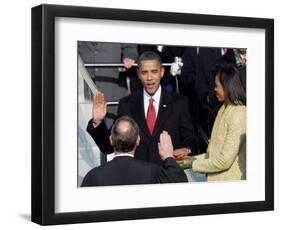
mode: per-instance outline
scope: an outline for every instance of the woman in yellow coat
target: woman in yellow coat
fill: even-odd
[[[185,168],[192,168],[192,170],[196,172],[207,173],[208,177],[208,181],[229,181],[246,179],[246,94],[239,77],[239,73],[237,69],[231,65],[225,64],[217,67],[214,72],[215,80],[215,86],[216,96],[223,104],[220,109],[216,118],[211,135],[210,141],[208,146],[207,153],[201,154],[182,161],[178,161],[179,165]]]

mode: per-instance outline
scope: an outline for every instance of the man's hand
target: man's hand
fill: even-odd
[[[92,114],[93,120],[96,125],[99,125],[102,121],[106,115],[107,111],[107,107],[105,99],[103,93],[97,93],[93,98],[93,103]]]
[[[160,135],[160,143],[158,143],[158,146],[159,154],[162,160],[164,160],[169,157],[173,157],[173,147],[170,135],[165,131],[163,131]]]
[[[132,66],[135,62],[135,60],[128,58],[124,58],[123,60],[123,64],[124,64],[126,69],[128,69],[132,67]]]
[[[173,152],[175,158],[177,159],[186,158],[191,151],[190,148],[184,147],[185,148],[181,148],[174,150],[174,154]]]

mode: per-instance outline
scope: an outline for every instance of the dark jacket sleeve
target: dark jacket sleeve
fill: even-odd
[[[163,166],[160,171],[158,177],[159,183],[171,183],[182,182],[186,182],[188,181],[186,176],[183,170],[178,166],[176,162],[173,158],[170,157],[163,161]]]
[[[102,153],[106,154],[110,154],[114,152],[109,140],[110,132],[107,128],[103,120],[102,123],[95,128],[94,128],[92,123],[92,119],[88,122],[87,131],[94,140],[97,145]]]
[[[199,148],[198,145],[198,138],[195,131],[193,123],[193,119],[189,111],[189,106],[188,99],[186,98],[184,98],[182,102],[182,108],[180,116],[180,130],[181,136],[183,140],[183,145],[190,148],[192,153],[195,154],[197,154]]]

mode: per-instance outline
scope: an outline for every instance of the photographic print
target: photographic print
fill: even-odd
[[[274,62],[274,23],[273,19],[178,13],[54,5],[40,5],[32,9],[32,221],[42,225],[169,217],[274,210],[273,116]],[[189,194],[183,197],[179,194]]]
[[[153,183],[184,182],[200,182],[207,181],[207,175],[209,181],[234,181],[246,179],[246,73],[247,53],[245,48],[228,48],[131,44],[78,41],[78,74],[79,110],[78,121],[79,169],[78,186],[111,185],[123,185]],[[108,135],[103,134],[109,131],[114,121],[124,115],[132,118],[138,127],[131,149],[116,153]],[[94,108],[99,106],[92,97],[99,93],[103,94],[104,102],[107,113],[102,116],[103,122],[98,121],[99,125],[92,125],[93,121],[89,122],[98,110]],[[148,119],[149,97],[154,97],[160,95],[155,110],[160,112],[154,117],[157,125],[150,133]],[[162,157],[158,147],[163,130],[169,135],[173,149],[173,153]],[[160,63],[151,69],[160,73],[145,76],[141,74],[142,69],[138,68],[139,58],[146,63],[156,60]],[[140,172],[136,170],[139,159],[159,166],[166,170],[165,175],[159,167],[159,175],[151,175],[146,178],[146,171],[150,172],[152,167],[140,166]],[[223,81],[224,88],[232,98],[221,98],[219,87]],[[122,99],[120,107],[129,107],[129,109],[118,110],[119,101],[123,98],[136,103],[124,103]],[[118,141],[128,145],[127,138],[134,138],[130,136],[118,136]],[[219,110],[220,114],[210,143],[211,133]],[[175,105],[179,98],[186,101],[180,107]],[[171,177],[166,177],[172,167]],[[86,172],[89,173],[82,184]],[[172,99],[167,102],[167,95]],[[169,163],[165,161],[169,157],[175,160],[168,159]],[[197,163],[192,167],[194,159]],[[227,116],[221,116],[226,112]],[[88,116],[88,120],[82,119]],[[217,85],[215,80],[217,74]]]

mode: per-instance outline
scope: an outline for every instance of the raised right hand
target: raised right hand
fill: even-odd
[[[93,101],[92,114],[93,120],[97,125],[102,122],[102,121],[106,115],[107,111],[107,107],[106,102],[104,96],[104,94],[99,92],[93,97]]]
[[[163,131],[160,135],[160,143],[159,141],[158,146],[159,154],[162,160],[164,160],[169,157],[173,157],[173,146],[171,138],[167,131]]]

